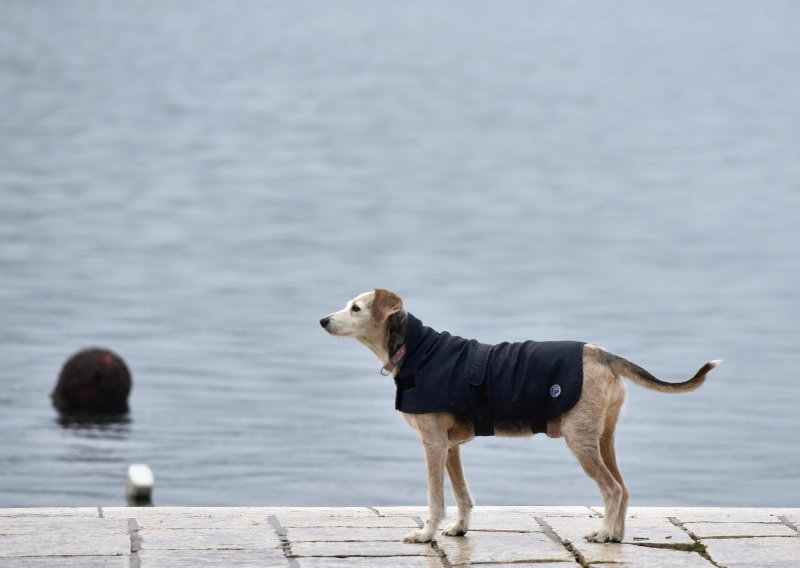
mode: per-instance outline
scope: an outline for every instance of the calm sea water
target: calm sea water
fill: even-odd
[[[726,360],[699,392],[669,397],[631,386],[618,437],[620,460],[636,505],[800,505],[800,375],[795,357],[800,341],[800,4],[793,2],[370,2],[52,2],[5,0],[0,12],[0,506],[122,504],[126,465],[145,461],[157,475],[156,505],[347,505],[424,503],[426,475],[419,441],[393,408],[393,387],[366,348],[322,333],[317,320],[360,292],[381,285],[403,294],[407,307],[431,326],[483,340],[576,339],[599,343],[669,380],[685,379],[710,358]],[[481,439],[464,448],[467,475],[478,504],[599,504],[600,496],[561,442],[539,437],[529,441]],[[109,346],[125,357],[135,377],[128,422],[103,426],[61,426],[47,398],[63,362],[74,350],[91,345]]]

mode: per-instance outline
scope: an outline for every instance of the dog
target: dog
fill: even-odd
[[[585,536],[588,541],[600,543],[623,541],[626,513],[630,495],[617,465],[614,440],[615,430],[625,396],[623,376],[643,387],[666,394],[695,391],[721,360],[708,361],[690,380],[674,383],[661,381],[642,368],[594,344],[573,342],[529,342],[491,346],[441,333],[427,327],[404,309],[403,300],[395,293],[381,288],[353,297],[343,309],[321,318],[320,325],[333,336],[354,337],[371,350],[381,363],[381,374],[393,376],[397,387],[396,405],[410,426],[419,433],[424,449],[428,473],[429,517],[422,528],[405,536],[404,542],[430,543],[445,515],[444,472],[448,472],[458,511],[457,520],[441,532],[449,537],[467,534],[473,502],[465,478],[460,457],[460,446],[480,435],[527,437],[542,431],[551,437],[563,437],[587,475],[597,483],[606,508],[602,528]],[[499,378],[509,367],[517,369],[515,376]],[[544,374],[540,381],[519,375]],[[506,400],[509,392],[516,403]]]

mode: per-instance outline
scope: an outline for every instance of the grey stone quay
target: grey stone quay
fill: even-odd
[[[413,544],[400,542],[409,529],[421,527],[426,507],[374,507],[342,508],[238,507],[224,508],[176,507],[0,508],[0,567],[200,567],[204,566],[318,568],[379,566],[385,568],[443,568],[477,566],[488,568],[567,568],[571,566],[689,567],[763,567],[800,568],[800,508],[746,508],[642,507],[629,509],[626,538],[621,544],[593,544],[581,538],[603,515],[602,507],[566,506],[475,507],[470,533],[463,537],[438,536],[433,543]]]

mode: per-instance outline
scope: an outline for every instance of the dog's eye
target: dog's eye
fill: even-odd
[[[360,311],[360,307],[358,305],[354,304],[351,309],[353,312],[357,312]]]

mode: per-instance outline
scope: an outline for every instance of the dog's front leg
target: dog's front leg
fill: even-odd
[[[460,456],[460,446],[456,445],[452,445],[449,449],[446,463],[447,469],[450,479],[452,489],[458,508],[458,517],[456,521],[443,530],[443,534],[447,536],[464,536],[469,528],[470,515],[473,507],[473,502],[471,498],[464,474]]]
[[[427,439],[426,435],[422,432],[428,475],[428,488],[429,516],[422,529],[414,531],[405,536],[404,541],[409,542],[426,543],[431,541],[445,515],[444,488],[444,472],[448,449],[446,437],[442,441],[438,435],[433,439]]]

